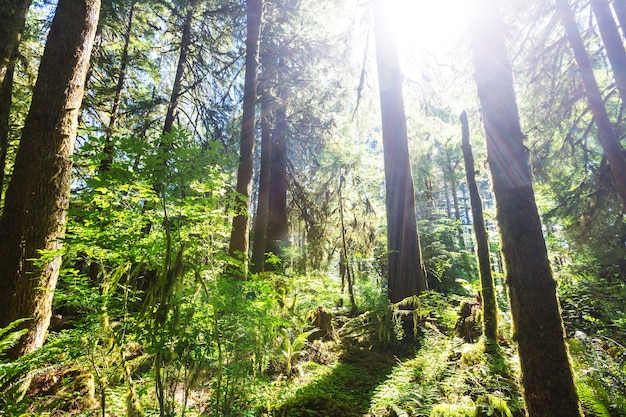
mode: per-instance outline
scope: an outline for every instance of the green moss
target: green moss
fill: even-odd
[[[444,403],[435,405],[432,410],[429,417],[474,417],[474,407],[468,405],[464,405],[450,404]]]
[[[512,417],[512,414],[506,402],[502,399],[498,397],[491,395],[484,395],[479,397],[476,403],[476,412],[473,417]]]

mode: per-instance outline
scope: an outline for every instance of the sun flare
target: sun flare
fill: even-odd
[[[415,53],[436,53],[442,48],[459,38],[465,30],[469,4],[468,0],[385,0],[385,4],[388,8],[387,10],[393,22],[399,44]]]

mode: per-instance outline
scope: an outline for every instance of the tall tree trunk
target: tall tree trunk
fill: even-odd
[[[609,61],[611,65],[619,94],[623,104],[626,105],[626,51],[616,23],[607,0],[591,0],[591,4],[608,57]]]
[[[400,70],[397,47],[391,21],[387,17],[383,0],[374,0],[376,50],[383,137],[386,192],[386,201],[388,241],[388,294],[391,301],[395,303],[411,296],[418,295],[426,289],[426,281],[422,262],[417,225],[414,190],[409,157],[407,132],[402,89],[402,75]]]
[[[614,0],[612,4],[614,10],[619,22],[622,34],[622,36],[626,41],[626,0]]]
[[[255,218],[254,234],[251,264],[251,272],[262,272],[265,268],[265,263],[267,243],[267,236],[271,179],[271,162],[272,138],[271,129],[272,105],[273,101],[267,81],[269,81],[266,67],[261,88],[260,87],[261,115],[260,121],[261,127],[261,155],[257,204],[257,210]]]
[[[109,121],[106,129],[105,144],[103,151],[104,156],[100,163],[99,171],[104,172],[108,170],[113,161],[114,148],[113,145],[113,139],[120,110],[122,94],[124,89],[124,85],[126,78],[127,68],[129,61],[129,53],[133,22],[136,0],[131,0],[128,15],[128,19],[124,36],[124,44],[120,61],[120,65],[118,73],[118,79],[115,92],[113,104],[111,109]]]
[[[15,60],[15,53],[20,42],[26,19],[27,12],[32,0],[4,0],[0,6],[0,85],[1,85],[8,71],[11,66],[11,62]]]
[[[475,79],[483,117],[488,156],[497,208],[498,221],[516,340],[518,344],[524,394],[528,415],[532,417],[567,417],[582,416],[571,369],[556,291],[556,283],[553,279],[532,186],[528,150],[524,144],[513,85],[513,78],[504,38],[504,26],[495,0],[475,0],[469,30]]]
[[[349,262],[348,249],[345,224],[343,195],[342,190],[345,180],[344,176],[340,174],[340,182],[338,190],[341,231],[342,247],[340,259],[340,271],[342,279],[342,294],[344,289],[344,284],[347,280],[351,309],[350,307],[350,313],[353,314],[357,312],[358,308],[356,304],[354,293],[354,278],[351,266]]]
[[[10,113],[12,101],[13,81],[15,68],[15,64],[13,61],[9,66],[3,80],[0,84],[0,201],[1,203],[3,194],[6,163],[9,142],[10,128]]]
[[[183,25],[177,66],[169,101],[163,128],[163,133],[171,133],[178,110],[179,102],[182,91],[182,81],[187,63],[187,59],[191,42],[191,30],[192,26],[194,9],[193,5],[189,5],[187,11]]]
[[[100,0],[60,0],[51,26],[33,94],[31,107],[25,122],[12,178],[7,191],[5,209],[0,221],[0,292],[6,296],[0,311],[0,325],[25,317],[30,319],[25,325],[29,331],[9,354],[13,357],[18,357],[32,351],[42,345],[50,319],[52,299],[60,268],[62,243],[66,225],[66,212],[70,191],[71,159],[76,136],[79,112],[83,96],[84,85],[99,15]]]
[[[598,86],[594,75],[592,66],[579,33],[574,14],[568,3],[568,0],[556,0],[557,7],[576,61],[578,66],[594,121],[598,131],[598,136],[610,166],[612,176],[625,208],[626,208],[626,157],[623,152],[611,124]]]
[[[271,183],[269,197],[267,239],[266,251],[278,256],[282,263],[285,248],[288,243],[287,195],[288,186],[287,181],[287,114],[286,110],[287,104],[287,94],[284,87],[280,87],[279,92],[278,103],[275,109],[275,125],[272,136],[271,169]],[[266,270],[273,270],[276,266],[272,264],[266,264]]]
[[[473,223],[477,245],[477,255],[478,259],[481,284],[481,290],[484,334],[488,345],[496,345],[498,340],[497,321],[498,313],[494,283],[491,271],[490,258],[489,242],[484,220],[482,203],[475,177],[474,161],[470,141],[468,121],[465,110],[460,117],[462,128],[462,151],[464,159],[467,182],[470,196],[470,202],[472,211]]]
[[[245,278],[248,271],[248,261],[250,217],[250,208],[251,188],[253,173],[254,143],[254,137],[256,121],[255,112],[258,77],[258,54],[263,0],[246,0],[247,26],[245,72],[242,123],[239,162],[236,189],[237,194],[236,201],[236,214],[233,219],[229,250],[229,254],[240,263],[233,273],[236,278]]]

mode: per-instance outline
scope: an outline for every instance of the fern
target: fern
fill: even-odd
[[[592,416],[597,417],[612,417],[609,410],[605,404],[598,397],[596,390],[591,386],[586,384],[593,381],[578,381],[577,386],[578,392],[580,400],[583,406]]]

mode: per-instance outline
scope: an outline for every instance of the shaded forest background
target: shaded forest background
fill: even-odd
[[[37,248],[34,269],[58,263],[58,282],[42,292],[53,296],[44,343],[22,348],[29,321],[8,322],[8,300],[0,312],[0,415],[429,416],[524,415],[525,410],[503,258],[483,128],[470,43],[466,30],[440,40],[435,50],[421,47],[397,27],[409,159],[422,263],[427,288],[404,294],[390,293],[389,206],[380,104],[374,7],[368,2],[329,0],[202,1],[192,0],[112,0],[102,2],[85,79],[71,166],[65,233],[54,248]],[[618,152],[606,152],[599,118],[587,93],[589,75],[572,52],[571,38],[553,1],[481,2],[500,9],[523,133],[532,172],[534,195],[557,289],[577,390],[584,416],[626,416],[626,228],[623,183],[616,179],[625,136],[626,60],[626,4],[621,0],[555,2],[572,11]],[[38,78],[57,3],[20,1],[0,6],[0,18],[14,19],[19,7],[29,7],[21,37],[3,67],[0,95],[0,152],[3,207],[9,207],[10,185],[23,179],[13,173]],[[482,337],[482,304],[473,216],[463,156],[459,115],[466,110],[478,190],[482,201],[498,314],[497,354]],[[600,32],[600,10],[608,10],[618,35],[617,43]],[[237,218],[241,218],[246,242],[236,243]],[[624,54],[620,65],[609,51],[619,43]],[[249,75],[251,44],[257,44],[254,73]],[[13,296],[2,269],[2,298]],[[256,43],[250,37],[255,16],[260,26]],[[18,222],[4,211],[3,224]],[[258,76],[250,94],[251,75]]]

